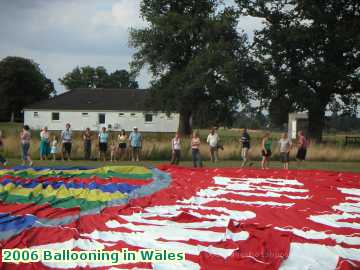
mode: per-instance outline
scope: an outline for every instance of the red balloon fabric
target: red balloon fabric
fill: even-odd
[[[161,173],[168,174],[170,181],[166,184],[166,178],[145,180],[139,179],[138,188],[162,186],[148,195],[131,197],[126,203],[114,203],[105,205],[95,212],[88,207],[55,207],[48,204],[24,203],[10,203],[4,199],[0,204],[0,214],[7,215],[0,218],[8,223],[9,217],[21,217],[21,225],[17,224],[18,234],[5,234],[10,227],[0,226],[1,249],[26,248],[35,248],[83,250],[114,250],[165,249],[184,252],[186,260],[178,263],[156,262],[145,262],[114,264],[108,261],[92,262],[76,262],[65,264],[46,262],[26,263],[0,263],[0,269],[201,269],[232,270],[236,269],[257,270],[284,270],[307,269],[336,270],[360,269],[360,174],[310,170],[269,170],[226,168],[207,168],[197,169],[163,165],[158,167]],[[119,183],[134,184],[132,180],[127,177],[122,180],[113,176],[100,179],[97,175],[96,184]],[[77,177],[74,182],[81,184],[83,179]],[[63,182],[70,183],[72,179],[67,179]],[[88,177],[83,183],[89,183]]]

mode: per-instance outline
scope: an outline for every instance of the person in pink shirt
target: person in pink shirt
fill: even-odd
[[[4,166],[8,165],[7,164],[7,160],[1,155],[1,151],[4,147],[4,145],[2,137],[2,133],[0,130],[0,163]]]
[[[298,161],[304,161],[306,158],[308,143],[308,142],[305,136],[303,131],[299,131],[298,136],[298,149],[296,157],[297,162]]]
[[[202,164],[202,162],[200,153],[200,149],[201,141],[198,132],[195,131],[193,134],[191,141],[192,157],[193,165],[195,168],[199,166],[200,167],[204,166]]]

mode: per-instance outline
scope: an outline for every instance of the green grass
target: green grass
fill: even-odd
[[[110,162],[86,161],[80,160],[68,162],[69,161],[58,161],[52,162],[54,161],[35,161],[33,166],[82,166],[99,167],[103,166],[126,165],[153,166],[164,164],[169,164],[169,161],[146,161],[135,163],[127,161],[115,162],[112,163]],[[290,163],[290,169],[313,169],[320,170],[341,171],[356,172],[360,172],[360,163],[350,162],[317,162],[307,161],[300,164],[296,162]],[[217,163],[213,163],[209,161],[204,161],[204,167],[240,167],[241,161],[221,161]],[[21,160],[17,159],[9,159],[9,166],[21,165]],[[278,161],[274,161],[270,163],[270,167],[278,169],[282,168],[282,164]],[[184,161],[179,165],[187,167],[191,167],[192,163],[189,161]],[[260,162],[256,160],[253,164],[252,168],[260,168]]]

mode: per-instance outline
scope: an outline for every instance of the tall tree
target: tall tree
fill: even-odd
[[[325,119],[325,113],[329,104],[354,97],[360,90],[360,25],[360,2],[356,0],[278,0],[274,1],[266,0],[259,1],[247,0],[236,0],[243,14],[264,18],[266,22],[265,28],[261,31],[257,32],[255,40],[258,56],[262,61],[272,80],[270,81],[272,93],[267,93],[269,97],[287,96],[297,109],[309,111],[309,136],[321,142]]]
[[[180,131],[188,135],[191,131],[191,119],[203,114],[205,107],[210,113],[205,116],[212,117],[209,122],[222,123],[232,118],[232,112],[237,108],[239,100],[246,102],[247,95],[248,81],[254,81],[255,70],[249,58],[246,37],[236,31],[237,21],[237,16],[233,9],[229,8],[218,9],[221,1],[213,0],[186,0],[182,1],[164,0],[142,0],[141,5],[141,15],[148,23],[148,27],[141,29],[132,29],[130,33],[130,43],[137,51],[134,55],[132,69],[138,72],[146,63],[155,78],[151,84],[149,104],[155,109],[161,109],[167,112],[176,111],[180,113]]]
[[[125,70],[118,70],[110,74],[106,70],[104,67],[100,66],[95,68],[90,66],[86,66],[82,67],[77,67],[63,77],[58,80],[69,90],[80,88],[118,88],[129,89],[138,88],[138,84],[135,78],[134,74],[130,73]]]
[[[0,61],[0,86],[1,106],[5,117],[13,122],[15,117],[20,117],[21,111],[25,106],[37,101],[48,98],[55,92],[54,86],[51,80],[46,77],[40,68],[38,64],[31,60],[19,57],[6,57]]]

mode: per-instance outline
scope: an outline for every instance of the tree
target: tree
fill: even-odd
[[[138,72],[147,64],[155,79],[152,81],[149,101],[149,105],[155,110],[160,109],[168,113],[175,111],[180,112],[180,132],[188,135],[191,131],[191,118],[195,124],[199,115],[205,116],[207,123],[218,123],[229,122],[232,118],[232,113],[238,107],[239,101],[246,102],[249,82],[255,80],[256,71],[249,58],[246,37],[236,31],[237,21],[237,16],[232,8],[217,9],[221,1],[213,0],[182,1],[162,0],[142,0],[141,5],[141,15],[149,23],[148,27],[141,29],[132,29],[130,33],[130,44],[137,50],[131,65],[133,70]],[[203,114],[207,111],[212,113]],[[200,121],[204,126],[204,121]]]
[[[265,0],[260,1],[246,0],[236,0],[243,14],[264,18],[266,22],[264,29],[256,33],[255,43],[257,55],[270,75],[270,93],[268,97],[286,96],[293,102],[292,106],[297,109],[309,111],[309,135],[317,141],[321,141],[325,118],[325,112],[330,104],[354,97],[360,90],[360,36],[358,30],[360,26],[360,1],[352,0],[280,0],[275,1]]]
[[[110,74],[109,78],[110,84],[112,88],[124,88],[135,89],[139,88],[138,82],[135,79],[135,78],[134,74],[127,72],[129,71],[123,70],[118,70]]]
[[[272,97],[269,104],[268,108],[270,121],[272,127],[283,128],[286,124],[288,121],[288,114],[294,111],[291,100],[288,97],[284,96],[278,96],[276,97]]]
[[[20,117],[21,111],[25,106],[40,100],[49,98],[51,94],[55,93],[54,85],[51,80],[46,77],[40,68],[38,64],[31,60],[19,57],[6,57],[0,61],[0,85],[1,105],[3,109],[3,113],[6,118],[14,121],[14,117]]]
[[[80,88],[114,88],[131,89],[138,88],[138,83],[136,82],[134,74],[130,73],[125,70],[118,70],[110,74],[109,75],[105,68],[101,66],[94,68],[90,66],[86,66],[82,67],[77,67],[63,77],[58,80],[69,90]]]
[[[263,129],[268,126],[269,122],[269,120],[257,107],[253,107],[249,104],[247,104],[241,109],[243,110],[236,112],[235,117],[234,127],[238,128],[259,129]]]

